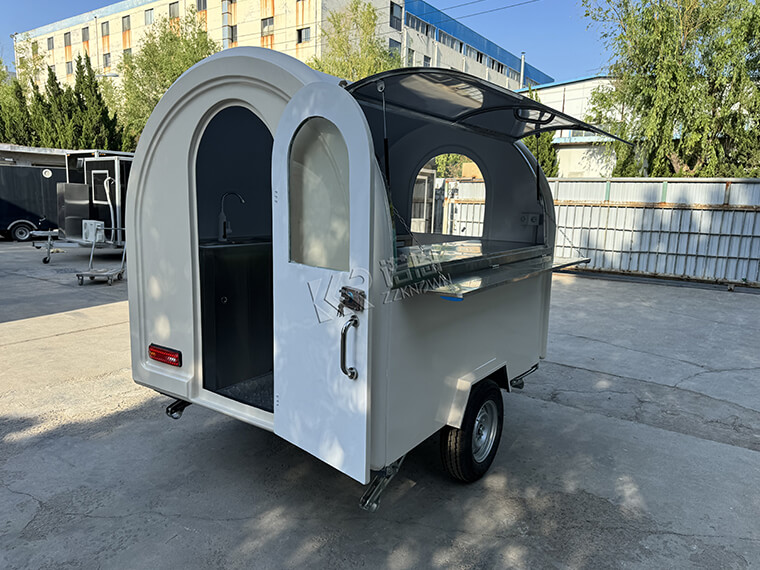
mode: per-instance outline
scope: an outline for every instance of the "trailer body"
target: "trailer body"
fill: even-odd
[[[0,167],[0,231],[6,236],[23,240],[28,238],[33,230],[47,231],[57,228],[56,184],[65,180],[65,169],[52,167],[20,166],[6,165]]]
[[[475,386],[486,380],[506,390],[536,368],[546,349],[555,225],[552,195],[545,178],[519,137],[553,128],[593,128],[523,97],[461,73],[446,70],[404,69],[375,76],[350,85],[315,71],[291,57],[263,48],[235,48],[207,58],[189,70],[169,89],[150,118],[138,146],[127,195],[128,264],[133,376],[135,381],[184,402],[171,410],[179,413],[187,403],[196,403],[275,433],[365,485],[375,472],[388,473],[408,451],[442,428],[463,429]],[[440,153],[462,153],[476,160],[487,184],[483,235],[477,238],[409,230],[415,180],[423,165]]]
[[[95,150],[71,151],[66,156],[66,180],[57,185],[57,217],[60,229],[60,235],[70,241],[86,245],[91,245],[83,234],[83,222],[87,220],[102,222],[106,229],[98,246],[123,247],[126,239],[125,230],[126,194],[132,163],[133,153]]]

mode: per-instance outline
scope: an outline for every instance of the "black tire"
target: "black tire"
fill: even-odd
[[[442,461],[445,469],[451,477],[457,480],[470,483],[478,480],[488,471],[497,453],[502,433],[504,416],[501,390],[493,380],[483,380],[472,387],[462,423],[460,429],[447,426],[442,429],[440,443]],[[476,430],[479,435],[475,438]]]
[[[42,259],[43,264],[48,264],[50,261],[50,257],[47,257],[47,256]]]
[[[12,238],[16,241],[26,241],[30,239],[33,228],[30,224],[24,223],[17,223],[11,231]]]

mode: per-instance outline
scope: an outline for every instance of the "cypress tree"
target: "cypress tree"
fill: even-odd
[[[79,108],[79,148],[95,148],[107,150],[119,150],[121,146],[121,131],[118,125],[116,116],[111,117],[100,90],[98,82],[88,56],[83,58],[79,55],[76,66],[75,87],[72,95]]]
[[[5,98],[5,102],[3,106],[4,126],[4,134],[3,138],[5,142],[12,144],[31,146],[38,144],[38,138],[32,124],[26,99],[21,83],[17,80],[13,80],[10,89],[9,95]]]

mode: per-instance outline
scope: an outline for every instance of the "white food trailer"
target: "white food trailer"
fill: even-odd
[[[522,96],[461,72],[430,68],[389,71],[351,84],[315,71],[287,55],[260,48],[234,48],[209,57],[186,72],[161,99],[140,138],[127,193],[128,268],[133,374],[136,382],[176,399],[166,412],[176,418],[192,402],[271,431],[369,487],[360,504],[374,511],[379,495],[408,452],[440,429],[443,464],[456,479],[473,482],[485,473],[496,454],[503,422],[502,390],[522,386],[522,377],[535,370],[546,348],[552,268],[583,260],[553,258],[555,223],[551,190],[520,137],[557,128],[596,129]],[[413,189],[418,172],[431,158],[442,153],[462,153],[477,161],[487,187],[482,238],[408,231]]]

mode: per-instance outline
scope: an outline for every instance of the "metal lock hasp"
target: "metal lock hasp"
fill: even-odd
[[[340,290],[340,301],[338,307],[338,316],[344,316],[344,308],[347,308],[355,312],[364,312],[366,296],[364,291],[355,288],[344,286]]]

